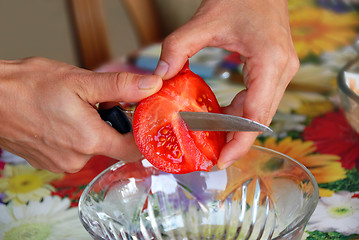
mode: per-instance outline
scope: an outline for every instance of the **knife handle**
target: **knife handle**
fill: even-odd
[[[130,122],[123,110],[120,106],[115,106],[109,109],[101,109],[97,110],[102,120],[103,120],[119,132],[119,133],[124,134],[132,131],[132,127]]]

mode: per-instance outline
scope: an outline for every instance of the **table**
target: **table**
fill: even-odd
[[[275,135],[261,135],[256,143],[283,153],[302,163],[313,173],[320,187],[320,199],[317,207],[306,228],[303,239],[359,239],[359,135],[351,129],[340,108],[340,103],[337,92],[336,80],[339,69],[357,54],[351,46],[358,35],[359,20],[358,13],[347,4],[351,1],[330,1],[320,0],[314,1],[290,0],[289,5],[293,38],[301,63],[301,67],[288,88],[271,125]],[[56,174],[33,168],[20,158],[0,149],[0,239],[35,239],[90,239],[90,237],[81,225],[77,215],[77,206],[80,195],[87,184],[103,170],[117,161],[100,155],[93,157],[80,172],[73,174]],[[199,64],[197,70],[201,73],[201,67],[206,67],[210,74],[203,77],[215,93],[221,105],[226,106],[238,91],[244,88],[240,81],[240,62],[235,54],[219,54],[220,58],[210,64],[193,59],[193,65]],[[130,63],[121,58],[104,65],[97,71],[128,71],[145,73],[153,68],[158,54],[158,45],[139,52],[135,62]],[[229,71],[218,72],[218,63]],[[216,50],[207,50],[207,55]]]

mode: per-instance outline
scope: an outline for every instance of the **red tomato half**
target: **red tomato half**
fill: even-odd
[[[180,117],[178,112],[183,111],[212,112],[218,113],[222,112],[213,92],[203,79],[191,71],[187,62],[183,69],[176,76],[171,79],[164,81],[162,89],[155,94],[141,101],[135,111],[133,122],[133,131],[136,142],[144,157],[156,167],[163,171],[171,173],[185,173],[202,170],[209,171],[217,162],[220,151],[225,143],[225,132],[218,132],[190,131],[184,121]]]

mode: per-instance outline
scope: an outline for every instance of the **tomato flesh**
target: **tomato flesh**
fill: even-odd
[[[183,69],[176,76],[171,79],[164,81],[162,89],[155,94],[141,101],[135,111],[133,122],[133,131],[136,142],[144,157],[156,167],[163,171],[171,173],[186,173],[196,171],[209,171],[217,162],[220,151],[225,143],[225,132],[220,132],[190,131],[183,119],[182,120],[177,112],[184,111],[211,112],[220,113],[221,109],[212,91],[202,78],[190,71],[188,61]]]

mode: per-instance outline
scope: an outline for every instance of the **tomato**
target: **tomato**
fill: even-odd
[[[209,171],[217,162],[220,151],[225,143],[225,132],[201,131],[190,131],[183,119],[179,116],[178,112],[183,111],[211,112],[220,113],[221,109],[213,92],[203,79],[191,71],[187,62],[182,70],[174,77],[163,82],[163,86],[159,92],[141,101],[138,105],[135,110],[133,121],[133,131],[136,142],[144,157],[156,167],[163,171],[171,173],[186,173],[196,171]]]

